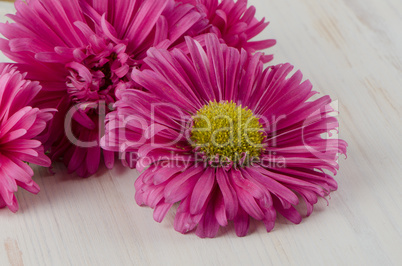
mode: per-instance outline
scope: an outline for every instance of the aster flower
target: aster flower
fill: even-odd
[[[95,173],[101,161],[102,153],[107,167],[112,168],[114,161],[114,153],[106,151],[102,152],[99,146],[99,134],[102,134],[104,126],[102,118],[109,111],[109,107],[115,100],[115,92],[117,88],[135,87],[130,78],[131,69],[141,67],[148,48],[154,46],[168,48],[182,42],[185,34],[193,35],[204,30],[208,23],[192,5],[177,3],[172,0],[148,0],[126,1],[98,0],[32,0],[28,1],[16,0],[15,5],[17,13],[9,16],[15,23],[0,24],[0,31],[6,39],[0,39],[0,50],[17,63],[20,70],[28,73],[28,78],[42,82],[43,89],[34,100],[34,106],[42,108],[57,108],[58,112],[49,126],[50,128],[45,147],[50,149],[50,155],[53,160],[63,157],[70,173],[76,171],[80,176],[87,176]],[[67,134],[63,129],[65,125],[72,128],[66,128]]]
[[[17,71],[15,67],[3,65],[0,66],[0,207],[8,206],[11,211],[16,212],[18,209],[18,203],[14,193],[20,186],[30,192],[35,194],[39,192],[39,187],[32,179],[33,171],[27,163],[32,163],[43,166],[50,166],[50,160],[44,153],[44,149],[40,141],[37,139],[46,126],[46,123],[53,117],[49,110],[41,110],[29,106],[32,99],[40,90],[39,83],[25,80],[25,75]]]
[[[194,229],[199,237],[215,237],[220,226],[225,226],[233,220],[237,236],[245,236],[248,231],[250,217],[263,221],[268,231],[273,229],[277,212],[293,223],[299,223],[303,217],[295,208],[299,203],[299,197],[306,202],[308,217],[319,197],[324,197],[337,188],[337,184],[329,172],[336,174],[338,167],[336,160],[339,153],[345,154],[347,144],[343,140],[322,138],[321,134],[336,130],[338,126],[337,118],[331,116],[330,97],[325,96],[313,101],[307,101],[313,94],[311,82],[303,81],[300,71],[287,78],[293,67],[289,63],[263,69],[260,53],[250,57],[245,50],[238,50],[219,43],[216,35],[210,34],[205,38],[205,48],[192,38],[186,38],[189,55],[180,50],[169,51],[162,49],[151,48],[145,61],[151,68],[143,71],[134,70],[131,77],[148,91],[128,90],[119,92],[115,111],[107,115],[106,133],[101,143],[107,148],[119,146],[122,152],[133,155],[124,157],[125,163],[138,159],[136,166],[141,173],[135,183],[137,204],[154,207],[154,219],[160,223],[174,203],[179,203],[173,227],[182,234]]]
[[[183,0],[183,2],[192,4],[198,8],[208,19],[211,26],[205,31],[214,33],[229,46],[237,48],[240,50],[242,48],[251,54],[257,51],[269,48],[275,45],[276,41],[272,39],[257,41],[249,41],[260,33],[268,26],[269,22],[265,22],[264,18],[259,21],[255,18],[256,8],[253,6],[247,7],[247,0],[237,0],[236,2],[232,0],[224,0],[220,1],[216,0]],[[260,58],[266,63],[273,59],[273,55],[265,55]]]

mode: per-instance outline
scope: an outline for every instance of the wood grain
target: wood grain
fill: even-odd
[[[21,209],[15,215],[4,208],[0,212],[0,265],[121,265],[125,264],[158,265],[231,265],[258,264],[279,265],[341,264],[352,265],[402,265],[402,143],[401,139],[402,83],[402,0],[249,0],[257,9],[257,17],[266,17],[271,23],[260,38],[275,38],[279,43],[268,52],[275,54],[274,63],[291,62],[314,84],[316,90],[332,96],[339,103],[340,137],[349,142],[348,159],[340,158],[340,170],[336,178],[339,184],[339,190],[331,194],[328,207],[323,199],[316,205],[314,213],[296,226],[279,217],[273,232],[267,234],[262,223],[252,222],[250,235],[243,238],[235,237],[233,225],[223,228],[216,239],[199,239],[192,233],[183,236],[173,230],[174,211],[160,224],[153,221],[151,209],[137,206],[134,200],[134,181],[138,173],[119,166],[109,171],[103,169],[95,176],[85,179],[67,174],[63,165],[55,165],[56,175],[50,175],[46,169],[35,167],[35,179],[42,191],[36,196],[20,189],[17,194]],[[4,21],[4,13],[14,11],[10,3],[0,3],[0,19]]]

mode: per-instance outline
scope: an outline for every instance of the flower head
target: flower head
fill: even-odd
[[[185,34],[191,35],[203,31],[207,25],[206,21],[193,5],[177,3],[173,0],[149,0],[127,1],[97,0],[32,0],[28,1],[16,0],[15,5],[17,14],[8,16],[16,22],[1,24],[0,31],[6,38],[0,41],[0,48],[8,57],[17,62],[20,69],[27,72],[30,79],[40,81],[43,89],[34,100],[34,105],[43,108],[57,108],[58,111],[50,125],[50,130],[45,146],[50,149],[52,159],[58,159],[62,154],[70,172],[76,171],[80,176],[87,176],[97,172],[102,152],[99,146],[99,134],[103,132],[102,110],[109,112],[109,107],[115,100],[115,90],[135,87],[130,77],[131,68],[141,68],[148,48],[155,46],[167,48],[182,42]],[[103,152],[106,166],[113,167],[114,153]],[[73,126],[69,134],[63,131],[65,123]],[[72,107],[75,112],[68,112]]]
[[[185,3],[190,3],[198,8],[208,19],[211,26],[207,31],[215,34],[229,46],[240,49],[244,49],[251,54],[256,51],[265,49],[275,45],[276,41],[272,39],[257,41],[250,41],[251,39],[259,34],[268,26],[269,22],[265,22],[265,18],[259,21],[255,18],[256,8],[253,6],[247,7],[247,0],[239,0],[235,1],[231,0],[224,0],[220,1],[216,0],[184,0]],[[260,58],[266,63],[273,59],[273,55],[265,55]]]
[[[43,166],[50,166],[50,160],[44,153],[44,149],[41,142],[38,139],[45,128],[47,122],[53,117],[49,110],[41,110],[29,106],[31,101],[40,90],[39,83],[25,80],[25,75],[17,71],[15,67],[3,65],[0,66],[0,207],[8,206],[11,211],[16,212],[18,209],[18,203],[14,193],[20,186],[30,192],[35,194],[39,192],[39,187],[32,179],[33,171],[27,163],[32,163]]]
[[[293,67],[289,64],[278,65],[263,69],[260,53],[251,56],[244,50],[239,51],[224,44],[220,44],[215,34],[205,36],[205,48],[192,38],[186,38],[189,55],[180,50],[150,49],[145,61],[151,68],[143,71],[133,70],[132,78],[148,91],[130,90],[120,91],[115,106],[117,110],[108,115],[106,133],[101,143],[108,149],[115,150],[118,146],[126,155],[123,160],[130,166],[131,159],[138,160],[136,167],[142,172],[135,183],[137,203],[154,207],[154,219],[160,223],[174,203],[179,203],[174,222],[175,229],[183,233],[196,229],[196,234],[201,237],[215,237],[220,226],[226,226],[231,219],[234,223],[237,235],[244,236],[248,231],[250,217],[264,222],[268,231],[273,229],[277,212],[295,224],[303,218],[295,208],[299,203],[299,196],[307,204],[307,215],[311,214],[318,197],[324,197],[337,188],[337,184],[328,171],[336,174],[338,167],[336,160],[339,153],[346,153],[346,141],[335,139],[325,139],[320,136],[338,128],[337,119],[331,115],[330,97],[325,96],[313,101],[307,101],[314,94],[310,81],[302,81],[302,75],[299,71],[287,78]]]

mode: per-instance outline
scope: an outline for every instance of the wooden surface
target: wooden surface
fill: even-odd
[[[36,196],[20,189],[17,194],[21,209],[15,215],[6,209],[0,210],[0,265],[121,265],[125,264],[148,265],[188,265],[192,264],[237,265],[253,264],[334,265],[402,265],[402,125],[401,121],[402,81],[402,0],[249,0],[257,9],[258,17],[265,17],[272,22],[261,38],[277,38],[278,44],[271,50],[275,55],[275,63],[290,61],[312,81],[316,89],[338,101],[340,114],[340,137],[349,142],[348,159],[340,158],[340,170],[336,178],[339,184],[339,190],[331,194],[328,207],[323,199],[319,201],[313,214],[297,226],[279,218],[272,233],[266,233],[262,223],[252,221],[250,234],[243,238],[235,237],[233,225],[223,229],[216,239],[200,239],[193,234],[181,235],[173,230],[173,211],[160,225],[152,220],[152,209],[135,205],[133,183],[138,173],[118,166],[111,171],[103,170],[95,176],[83,180],[74,175],[67,175],[64,166],[55,165],[56,176],[49,175],[47,169],[36,168],[34,178],[41,188],[41,192]],[[12,3],[1,3],[1,20],[5,20],[3,12],[13,12]]]

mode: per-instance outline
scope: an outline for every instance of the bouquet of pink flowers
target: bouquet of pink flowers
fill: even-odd
[[[135,168],[141,173],[135,182],[136,203],[154,208],[154,220],[161,222],[169,210],[177,203],[174,227],[181,234],[194,230],[199,237],[215,237],[220,227],[233,221],[237,236],[245,236],[248,232],[250,218],[263,221],[268,232],[273,229],[278,213],[294,223],[299,223],[303,217],[295,208],[301,200],[306,203],[308,217],[319,197],[325,198],[338,187],[333,177],[338,171],[338,154],[346,154],[347,142],[325,136],[338,129],[338,124],[329,95],[311,100],[314,93],[310,81],[304,80],[300,71],[290,74],[293,68],[291,64],[267,65],[274,58],[259,51],[275,46],[275,40],[252,41],[269,23],[255,18],[256,8],[247,6],[247,0],[144,0],[128,1],[106,0],[15,0],[16,14],[8,16],[15,22],[0,24],[0,50],[15,63],[0,66],[0,206],[7,206],[13,213],[19,209],[14,193],[19,186],[33,193],[39,193],[39,186],[32,180],[33,172],[27,162],[49,167],[52,162],[63,161],[69,172],[85,177],[95,174],[102,163],[110,169],[118,159],[127,167]]]

